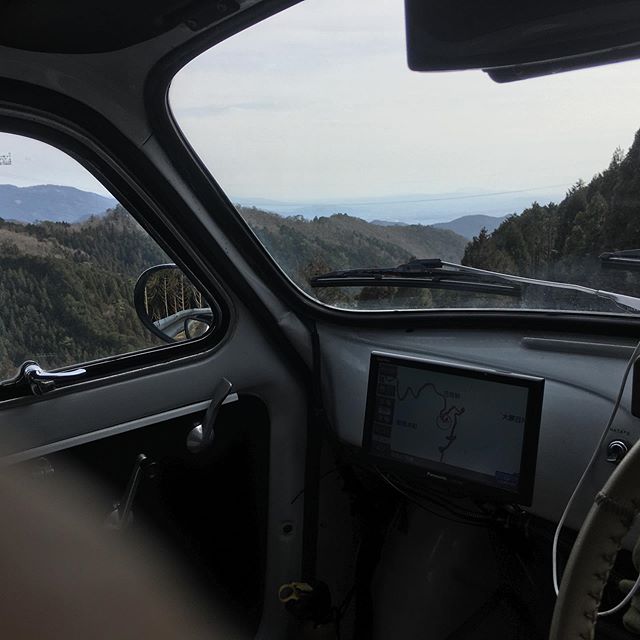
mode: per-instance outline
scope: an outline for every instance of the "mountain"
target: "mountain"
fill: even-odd
[[[384,220],[375,219],[370,221],[371,224],[377,225],[385,227],[394,226],[406,226],[409,224],[404,222]]]
[[[0,380],[14,375],[21,362],[34,357],[44,368],[53,368],[145,348],[157,343],[137,318],[133,305],[133,288],[138,275],[147,267],[170,260],[121,206],[117,205],[104,214],[73,223],[53,221],[17,222],[0,216]],[[284,217],[257,209],[240,209],[244,217],[290,277],[309,292],[308,278],[328,270],[366,266],[393,266],[415,257],[437,257],[459,261],[468,242],[451,231],[416,225],[383,227],[349,216],[340,214],[308,220],[301,217]],[[46,186],[41,189],[28,188],[26,193],[50,193],[52,209],[39,214],[51,218],[74,209],[76,216],[85,217],[89,211],[80,209],[79,190]],[[333,290],[327,297],[334,302],[350,298]],[[65,197],[72,198],[67,207],[62,206]],[[105,203],[87,198],[85,202]]]
[[[92,218],[82,223],[44,222],[29,224],[0,220],[0,368],[0,380],[15,375],[18,366],[27,359],[36,359],[43,368],[52,368],[138,350],[157,344],[157,340],[143,327],[136,314],[133,303],[133,291],[138,274],[149,266],[167,261],[167,256],[125,210],[118,206],[103,216]]]
[[[300,215],[284,217],[274,213],[239,206],[240,213],[287,275],[306,292],[328,304],[345,308],[422,308],[437,305],[440,300],[427,289],[385,287],[343,288],[311,288],[309,282],[311,277],[330,271],[354,268],[370,268],[395,266],[415,258],[439,258],[459,263],[468,240],[451,231],[422,225],[400,225],[382,226],[345,214],[317,217],[309,220]]]
[[[308,278],[326,271],[362,267],[375,267],[394,266],[414,258],[441,258],[448,261],[459,261],[463,255],[467,240],[453,231],[421,225],[391,225],[383,226],[344,214],[336,214],[326,217],[318,217],[308,220],[301,216],[284,216],[254,208],[238,207],[241,214],[268,250],[288,274],[303,288],[308,288]]]
[[[467,215],[447,222],[431,224],[432,227],[443,229],[448,229],[470,240],[479,234],[482,228],[485,228],[487,232],[492,233],[508,216],[502,216],[498,217],[483,215]]]
[[[640,279],[638,273],[603,269],[598,257],[602,252],[640,248],[640,131],[638,131],[627,154],[617,149],[608,167],[589,182],[578,181],[558,204],[541,205],[535,202],[518,215],[509,217],[492,233],[480,233],[466,248],[463,263],[471,266],[553,280],[566,281],[612,291],[623,289],[626,294],[640,296]]]
[[[25,187],[19,187],[8,184],[0,184],[0,218],[7,220],[16,220],[22,222],[35,222],[39,220],[45,220],[59,222],[77,222],[87,218],[92,215],[102,214],[117,204],[114,199],[71,187],[56,185],[41,185]]]

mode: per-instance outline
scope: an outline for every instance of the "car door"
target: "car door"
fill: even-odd
[[[167,218],[141,194],[144,187],[137,176],[123,176],[117,187],[95,166],[102,163],[93,150],[72,137],[58,138],[55,126],[42,126],[36,133],[20,119],[20,105],[14,105],[13,117],[4,119],[5,179],[26,186],[4,185],[4,219],[0,222],[3,300],[2,367],[0,426],[3,468],[17,466],[53,485],[81,470],[103,488],[105,499],[91,506],[97,515],[96,526],[150,526],[200,587],[236,611],[253,635],[261,622],[274,634],[282,633],[288,619],[274,597],[279,585],[300,575],[303,501],[290,501],[303,485],[306,429],[305,365],[293,349],[282,349],[283,340],[215,273],[215,261],[169,224]],[[137,274],[146,270],[144,285],[135,287]],[[194,430],[200,425],[200,439],[193,445]],[[119,162],[112,156],[101,169]],[[190,333],[189,322],[201,325]]]

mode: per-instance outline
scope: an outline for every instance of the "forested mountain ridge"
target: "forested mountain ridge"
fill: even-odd
[[[0,218],[0,379],[13,376],[21,363],[33,358],[46,368],[53,368],[142,349],[159,343],[140,323],[133,305],[133,290],[138,275],[152,265],[171,261],[123,207],[117,206],[104,214],[79,223],[55,222],[21,223]],[[452,232],[417,226],[381,227],[344,215],[307,221],[297,218],[287,218],[255,209],[242,211],[252,228],[290,275],[305,288],[309,277],[323,270],[364,266],[392,266],[414,257],[440,257],[458,260],[462,255],[466,241]]]
[[[568,192],[562,202],[543,205],[535,203],[518,215],[510,216],[491,234],[484,230],[467,246],[463,259],[463,264],[510,273],[553,279],[563,279],[595,286],[616,286],[614,275],[619,279],[621,275],[602,272],[597,257],[606,251],[640,248],[640,130],[627,154],[617,149],[608,167],[589,182],[578,181]],[[633,287],[635,276],[629,275],[627,281]]]
[[[383,226],[344,214],[335,214],[329,217],[320,217],[309,220],[301,216],[285,217],[253,208],[239,207],[240,213],[265,246],[285,270],[299,284],[304,287],[309,277],[326,271],[339,269],[394,266],[414,258],[441,258],[445,260],[458,262],[462,257],[467,240],[454,232],[420,225]]]
[[[0,372],[0,379],[12,375],[23,361],[34,358],[44,367],[55,367],[141,349],[158,343],[137,319],[133,305],[133,288],[138,274],[150,265],[167,261],[167,257],[127,213],[119,206],[102,217],[75,224],[52,222],[25,225],[0,219]]]

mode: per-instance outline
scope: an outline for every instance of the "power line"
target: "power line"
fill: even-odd
[[[346,200],[340,203],[308,202],[278,202],[270,203],[270,206],[291,207],[341,207],[364,206],[381,206],[393,204],[414,204],[428,202],[436,202],[479,198],[531,192],[545,189],[564,188],[568,188],[568,183],[559,183],[561,184],[548,185],[528,188],[524,189],[489,192],[485,192],[474,194],[456,195],[431,198],[424,198],[409,200],[388,200],[382,199],[375,201],[354,201]]]
[[[409,204],[427,202],[434,202],[455,200],[472,199],[483,197],[487,197],[512,194],[523,193],[539,190],[566,187],[566,183],[549,185],[525,189],[494,192],[456,196],[449,196],[434,198],[428,198],[412,200],[408,200],[388,201],[384,200],[376,202],[345,203],[343,206],[368,206],[376,204]],[[325,205],[328,206],[336,206],[334,205]]]

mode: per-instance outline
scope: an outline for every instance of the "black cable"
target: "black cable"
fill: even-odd
[[[493,520],[490,516],[481,514],[476,512],[471,512],[453,505],[447,502],[439,500],[425,491],[419,491],[401,479],[393,475],[393,481],[407,492],[425,499],[445,510],[455,517],[463,519],[468,519],[486,522]]]
[[[467,518],[472,519],[478,519],[484,522],[491,522],[495,521],[495,517],[485,509],[481,509],[485,513],[467,511],[467,510],[455,508],[450,504],[441,502],[429,494],[436,493],[442,500],[446,500],[450,497],[443,492],[433,489],[429,489],[430,493],[420,491],[411,486],[405,481],[393,475],[393,483],[401,486],[402,490],[399,491],[397,486],[392,487],[403,496],[405,491],[426,499],[446,510],[452,515],[463,520]],[[348,465],[370,475],[372,467],[359,464],[356,461],[351,460]],[[389,485],[388,474],[384,474],[375,464],[373,468]],[[442,514],[430,511],[439,517],[445,517]],[[424,505],[418,505],[426,511],[430,510]],[[411,498],[411,496],[404,497]]]
[[[466,520],[461,518],[456,519],[437,512],[431,509],[419,501],[412,497],[406,492],[396,485],[394,483],[375,467],[374,467],[376,471],[384,481],[413,505],[435,516],[458,524],[486,528],[490,527],[491,523],[488,521],[485,523],[474,521],[470,519]]]
[[[461,507],[442,501],[431,495],[427,492],[416,489],[401,479],[394,476],[394,482],[402,487],[406,491],[413,494],[430,501],[449,512],[456,517],[463,518],[467,518],[484,522],[495,520],[491,515],[478,512],[469,511]]]
[[[334,472],[339,471],[337,466],[322,474],[318,479],[319,482]],[[290,503],[292,506],[305,492],[304,486],[293,498]]]
[[[335,607],[335,616],[336,636],[337,640],[340,640],[341,636],[341,624],[344,617],[349,608],[356,590],[356,584],[354,583],[347,593],[341,604]]]

